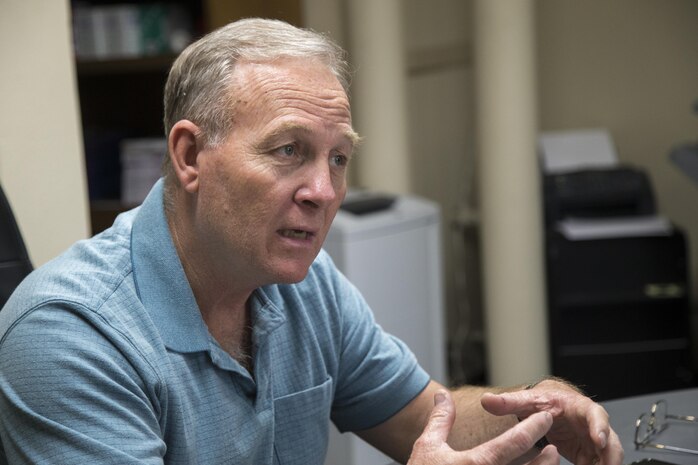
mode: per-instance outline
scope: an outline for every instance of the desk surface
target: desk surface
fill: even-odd
[[[661,399],[667,400],[668,413],[682,415],[698,415],[698,388],[684,390],[672,391],[608,401],[603,403],[611,418],[611,425],[619,436],[625,451],[625,463],[651,458],[662,460],[679,465],[693,465],[698,464],[698,455],[659,450],[650,448],[636,450],[633,442],[635,431],[635,421],[642,412],[647,412],[653,403]],[[656,441],[665,444],[694,449],[698,448],[698,424],[682,424],[672,422],[670,426],[658,436]]]

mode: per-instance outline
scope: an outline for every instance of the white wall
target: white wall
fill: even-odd
[[[89,230],[86,183],[75,74],[72,57],[69,1],[41,0],[3,0],[0,18],[0,56],[2,63],[0,78],[0,181],[13,208],[34,266],[38,266],[57,255],[74,241],[88,236]]]

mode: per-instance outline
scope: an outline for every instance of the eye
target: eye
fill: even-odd
[[[280,148],[281,153],[286,156],[292,156],[296,154],[296,147],[292,144],[288,144],[283,146]]]
[[[330,163],[332,166],[343,167],[347,165],[349,160],[347,156],[340,154],[336,154],[330,157]]]

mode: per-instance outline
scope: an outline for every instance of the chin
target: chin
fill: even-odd
[[[307,269],[306,272],[302,274],[285,274],[279,277],[279,279],[275,280],[275,284],[295,284],[300,282],[304,280],[307,275]]]
[[[303,281],[306,277],[308,273],[309,269],[309,265],[307,266],[299,266],[290,268],[282,269],[277,269],[277,272],[273,274],[276,278],[275,283],[282,284],[294,284]]]

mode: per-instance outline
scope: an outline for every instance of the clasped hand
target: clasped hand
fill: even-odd
[[[455,421],[456,409],[449,391],[439,390],[434,397],[434,406],[426,427],[414,445],[408,465],[503,465],[524,459],[531,465],[543,465],[560,464],[560,454],[576,465],[622,465],[623,450],[617,435],[610,427],[606,410],[568,385],[555,380],[547,380],[538,384],[535,389],[523,390],[501,394],[484,394],[481,400],[482,406],[490,413],[497,415],[516,415],[522,421],[495,438],[469,450],[455,451],[446,442]],[[540,451],[536,451],[534,444],[545,435],[550,444]]]

